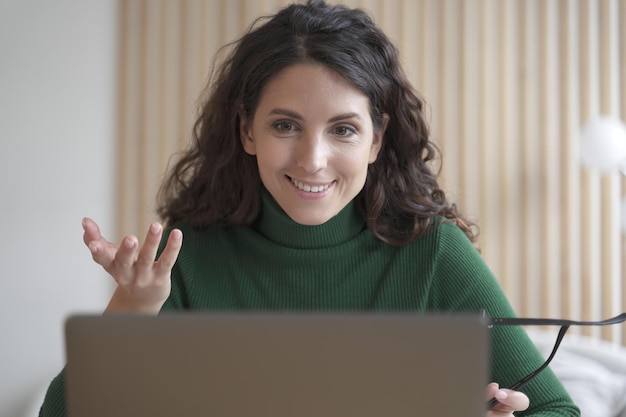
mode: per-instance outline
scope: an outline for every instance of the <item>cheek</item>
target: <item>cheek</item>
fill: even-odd
[[[369,162],[370,156],[369,152],[365,151],[360,151],[362,152],[357,152],[350,155],[345,155],[341,158],[337,159],[335,166],[341,171],[352,176],[362,176],[366,175]]]
[[[265,146],[257,149],[257,162],[260,170],[263,171],[277,170],[286,166],[289,162],[290,157],[288,152],[284,148]]]

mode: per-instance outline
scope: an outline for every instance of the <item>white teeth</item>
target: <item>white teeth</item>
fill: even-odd
[[[306,192],[318,193],[327,190],[329,186],[329,184],[321,185],[317,186],[317,185],[312,186],[307,184],[302,183],[296,180],[292,179],[292,183],[299,189]]]

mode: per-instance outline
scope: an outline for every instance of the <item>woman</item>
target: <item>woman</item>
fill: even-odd
[[[157,314],[165,310],[366,310],[427,312],[484,310],[491,316],[510,316],[514,314],[498,284],[473,245],[476,239],[474,228],[445,197],[429,164],[436,155],[422,112],[423,106],[401,69],[396,48],[364,12],[313,0],[304,5],[292,5],[256,25],[235,44],[208,88],[208,96],[194,130],[194,142],[173,168],[161,189],[159,213],[167,226],[166,239],[161,224],[152,224],[142,246],[134,236],[126,236],[118,247],[105,240],[93,220],[84,219],[84,239],[95,261],[106,269],[119,284],[106,310]],[[522,329],[508,327],[492,329],[492,383],[487,387],[485,399],[497,398],[499,402],[487,416],[548,416],[578,416],[578,411],[554,375],[547,371],[529,384],[525,394],[504,389],[543,362]],[[51,385],[40,415],[59,416],[64,414],[62,373]]]

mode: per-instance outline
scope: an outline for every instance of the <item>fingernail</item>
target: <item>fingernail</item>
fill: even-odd
[[[161,228],[160,224],[156,223],[153,223],[150,228],[151,232],[154,234],[156,234],[160,232]]]
[[[495,397],[499,400],[502,400],[507,398],[508,396],[507,392],[502,390],[498,390],[496,393]]]
[[[126,239],[125,243],[126,247],[131,248],[135,247],[135,240],[133,239]]]

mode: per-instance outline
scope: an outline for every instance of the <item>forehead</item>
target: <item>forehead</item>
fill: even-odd
[[[257,110],[263,107],[283,106],[287,105],[306,108],[315,106],[344,111],[349,107],[353,111],[365,112],[369,113],[369,98],[340,74],[320,64],[308,64],[294,64],[282,70],[268,81],[261,94]]]

